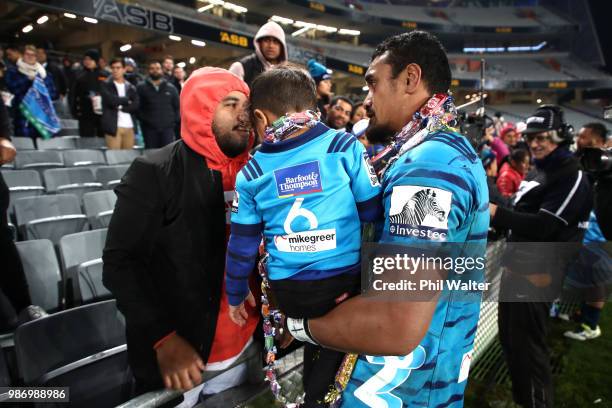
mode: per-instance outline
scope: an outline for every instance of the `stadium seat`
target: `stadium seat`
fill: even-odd
[[[12,143],[18,151],[25,150],[35,150],[34,142],[32,138],[28,137],[13,137],[11,141]]]
[[[42,172],[47,169],[64,167],[64,163],[61,154],[56,151],[22,151],[17,154],[15,160],[15,169],[30,169],[37,170],[42,176]]]
[[[106,142],[104,138],[96,137],[85,137],[81,138],[76,138],[76,147],[79,149],[102,149],[102,150],[106,149]]]
[[[64,270],[64,281],[66,288],[66,300],[68,305],[86,303],[111,298],[111,294],[102,283],[102,254],[106,239],[107,229],[99,229],[63,236],[59,244],[60,253]]]
[[[141,152],[136,149],[127,149],[123,150],[106,150],[106,159],[108,164],[111,165],[126,164],[130,164],[135,158],[140,156]]]
[[[44,139],[37,139],[37,144],[38,150],[61,150],[74,149],[76,148],[75,139],[71,137],[55,137],[46,140]]]
[[[2,175],[9,189],[10,197],[10,203],[9,212],[12,213],[12,205],[17,199],[25,197],[36,196],[43,194],[45,190],[42,184],[40,176],[38,172],[34,170],[14,170],[10,171],[3,171]]]
[[[83,231],[87,226],[87,221],[86,216],[82,213],[79,198],[71,194],[59,194],[54,195],[20,198],[14,204],[15,214],[18,228],[22,236],[26,239],[49,239],[55,244],[59,243],[61,237],[67,234]]]
[[[18,242],[16,244],[23,266],[28,287],[32,303],[41,307],[48,312],[56,312],[61,306],[60,298],[61,278],[60,268],[52,242],[46,239],[40,240],[34,240]]]
[[[92,229],[107,228],[110,222],[114,209],[117,198],[114,192],[110,190],[103,190],[105,191],[90,192],[83,195],[83,207],[91,225]]]
[[[63,156],[64,162],[67,167],[92,166],[106,165],[106,160],[103,153],[99,150],[89,149],[79,149],[75,150],[67,150],[63,152]]]
[[[115,165],[113,166],[106,166],[98,167],[95,172],[96,176],[96,180],[102,184],[104,188],[108,189],[112,189],[116,186],[129,167],[129,165]]]
[[[0,387],[7,387],[11,385],[11,379],[6,359],[3,350],[0,350]]]
[[[102,184],[96,181],[93,170],[89,168],[66,168],[64,169],[52,169],[44,171],[44,178],[48,193],[67,193],[76,194],[80,199],[84,193],[102,189]]]
[[[86,407],[91,408],[116,406],[128,399],[132,381],[127,359],[124,318],[118,312],[114,299],[67,310],[23,324],[17,330],[15,336],[15,350],[18,370],[26,386],[69,387],[69,396],[70,404],[58,404],[54,406]],[[41,404],[36,407],[48,407],[48,404]]]

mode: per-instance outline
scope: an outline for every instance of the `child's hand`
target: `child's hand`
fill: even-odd
[[[248,313],[245,308],[244,301],[242,303],[236,306],[229,305],[229,314],[230,318],[233,322],[241,327],[245,325],[248,318]],[[250,291],[249,292],[246,298],[246,302],[254,308],[256,304],[254,297]]]

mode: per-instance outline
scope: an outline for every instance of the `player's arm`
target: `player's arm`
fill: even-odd
[[[381,195],[382,191],[380,184],[363,145],[359,141],[354,140],[348,151],[349,154],[347,166],[347,171],[351,180],[351,190],[355,199],[360,221],[365,222],[373,222],[382,219],[383,211],[382,199]]]
[[[256,261],[263,228],[262,220],[257,211],[253,195],[250,190],[248,183],[240,172],[237,178],[235,198],[232,205],[231,232],[227,250],[226,263],[226,291],[230,306],[236,306],[241,305],[249,293],[248,279]]]
[[[322,317],[301,322],[305,327],[305,332],[317,343],[329,348],[362,354],[377,355],[407,355],[421,342],[428,330],[440,294],[437,290],[420,291],[414,298],[390,299],[388,293],[380,292],[375,296],[360,295],[344,302]],[[451,233],[464,223],[473,209],[473,192],[477,187],[469,174],[457,175],[454,169],[445,169],[437,164],[431,166],[421,165],[406,169],[406,175],[394,185],[387,187],[391,201],[401,199],[406,187],[415,186],[437,188],[438,199],[447,194],[447,200],[440,206],[448,212],[447,223],[447,240],[453,241]],[[445,278],[445,271],[418,269],[412,279],[417,282],[423,279],[435,280]],[[381,243],[391,239],[390,223],[386,221]],[[407,238],[401,241],[420,246],[427,245],[427,239],[411,239]]]

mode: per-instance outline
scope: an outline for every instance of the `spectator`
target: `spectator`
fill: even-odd
[[[143,81],[142,76],[138,73],[137,69],[137,65],[134,59],[130,58],[129,56],[124,59],[126,67],[125,79],[131,83],[132,85],[136,86]]]
[[[255,35],[254,41],[255,53],[249,55],[234,63],[230,66],[229,71],[235,74],[245,81],[250,86],[253,80],[261,73],[274,67],[288,60],[288,55],[284,32],[281,26],[275,22],[270,21],[262,26]]]
[[[79,133],[81,137],[103,137],[104,133],[101,127],[101,111],[102,107],[100,89],[102,84],[108,77],[107,73],[98,67],[98,62],[100,55],[98,51],[94,49],[90,49],[85,54],[83,61],[83,70],[77,74],[75,82],[70,94],[70,106],[72,114],[78,121]]]
[[[510,197],[518,191],[520,184],[529,170],[530,164],[530,157],[529,152],[523,149],[513,149],[509,156],[509,160],[502,164],[496,184],[499,191],[504,197]]]
[[[53,79],[48,75],[46,70],[36,59],[36,47],[32,45],[26,45],[23,49],[23,57],[18,59],[16,64],[9,67],[6,73],[6,84],[8,89],[14,96],[12,103],[13,111],[14,131],[16,135],[36,138],[41,136],[35,127],[31,126],[19,108],[21,102],[32,85],[34,79],[37,75],[43,80],[46,87],[52,100],[57,100],[57,95]]]
[[[172,82],[171,82],[175,87],[180,95],[186,79],[186,73],[183,67],[177,65],[177,66],[174,67],[173,72]]]
[[[317,62],[313,59],[308,61],[307,67],[311,76],[315,81],[317,93],[317,105],[321,114],[321,120],[325,121],[327,114],[327,108],[330,102],[332,95],[332,84],[331,77],[332,71],[328,69],[323,65]]]
[[[519,135],[516,131],[515,126],[511,123],[506,123],[500,132],[500,138],[506,145],[510,149],[514,149],[519,141]]]
[[[356,103],[358,104],[354,104],[353,110],[347,129],[352,132],[352,128],[354,124],[363,119],[366,117],[366,112],[365,108],[362,103]]]
[[[102,128],[105,134],[106,144],[109,149],[131,149],[134,145],[134,130],[136,122],[135,115],[139,107],[139,102],[138,93],[135,86],[125,80],[124,76],[125,72],[125,64],[123,59],[116,58],[111,61],[111,69],[112,77],[102,84],[101,89],[103,108],[101,123]]]
[[[65,56],[62,61],[62,72],[65,79],[66,79],[67,91],[68,92],[73,89],[76,78],[76,74],[73,68],[73,64],[69,57]]]
[[[129,361],[135,379],[137,394],[163,387],[187,390],[201,382],[201,370],[226,370],[249,345],[258,321],[258,311],[250,308],[247,325],[241,329],[229,320],[227,298],[223,290],[225,256],[229,227],[229,217],[236,175],[248,159],[248,152],[252,144],[246,111],[249,90],[245,83],[225,70],[207,67],[194,71],[182,94],[182,139],[170,145],[135,160],[116,189],[118,200],[109,228],[103,257],[104,263],[103,281],[116,298],[118,307],[126,318]],[[244,382],[245,363],[232,368],[228,376],[220,376],[217,392]],[[161,65],[157,63],[161,78]]]
[[[487,178],[487,183],[489,194],[489,202],[497,204],[506,204],[507,200],[503,196],[497,188],[496,183],[498,172],[497,162],[495,154],[488,146],[484,146],[479,152],[479,156],[485,170]]]
[[[46,316],[45,310],[31,304],[28,286],[22,264],[10,230],[8,224],[9,190],[0,171],[0,248],[2,271],[0,275],[0,333],[15,329],[18,324],[41,317]],[[9,118],[6,106],[0,102],[0,166],[13,161],[16,155],[16,150],[10,141],[9,130]],[[15,312],[19,312],[18,319]]]
[[[162,62],[163,78],[170,83],[173,83],[174,78],[173,74],[173,70],[175,66],[174,62],[174,58],[170,55],[167,55],[163,58]]]
[[[16,65],[18,60],[22,57],[22,54],[18,47],[17,47],[13,45],[8,45],[5,49],[5,56],[7,64],[6,64],[8,69],[11,65]]]
[[[591,188],[587,178],[579,168],[579,163],[569,150],[568,146],[572,140],[571,130],[563,119],[563,112],[558,106],[541,106],[527,121],[527,127],[524,131],[535,161],[535,169],[527,175],[515,197],[513,209],[490,204],[492,227],[510,230],[507,242],[580,242],[584,234],[583,226],[588,220],[592,202]],[[500,295],[505,302],[500,301],[498,322],[500,339],[512,381],[513,397],[516,403],[525,407],[553,407],[552,378],[549,353],[546,339],[550,304],[536,300],[543,299],[537,294],[549,292],[551,297],[556,296],[555,288],[565,267],[563,262],[568,253],[555,254],[555,260],[549,257],[545,264],[537,261],[544,258],[541,252],[544,247],[535,245],[531,254],[525,246],[518,256],[505,257]],[[534,293],[536,297],[525,297],[525,293]]]
[[[104,57],[100,56],[99,60],[98,58],[98,63],[100,70],[108,74],[110,74],[110,70],[107,63],[106,59]]]
[[[67,91],[67,87],[66,80],[62,71],[57,65],[53,63],[48,61],[47,56],[46,50],[41,47],[36,48],[37,60],[46,70],[48,75],[50,75],[54,82],[55,88],[58,93],[59,97],[62,98],[66,95]]]
[[[495,136],[496,132],[494,123],[491,123],[485,130],[485,134],[484,139],[489,145],[491,149],[495,154],[498,167],[499,168],[502,162],[510,152],[508,146],[504,143],[500,137]]]
[[[580,130],[577,137],[576,142],[578,152],[586,148],[604,148],[606,144],[607,132],[607,128],[603,124],[596,122],[592,122],[584,125]]]
[[[161,64],[157,61],[149,62],[148,71],[149,77],[137,86],[140,103],[138,113],[146,149],[159,148],[171,143],[175,140],[175,126],[180,119],[179,102],[179,96],[177,91],[172,84],[165,80],[163,76]]]
[[[327,117],[325,123],[329,128],[345,131],[352,114],[353,108],[352,102],[347,97],[341,96],[336,96],[331,100],[328,111]]]

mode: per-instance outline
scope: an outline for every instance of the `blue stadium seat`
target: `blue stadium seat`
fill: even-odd
[[[49,387],[69,387],[70,404],[56,405],[63,406],[97,408],[117,406],[128,399],[132,382],[127,359],[124,318],[118,312],[114,299],[64,311],[20,325],[15,334],[15,348],[18,370],[26,386]],[[48,407],[48,404],[39,404],[40,407]]]
[[[16,244],[23,266],[30,296],[33,304],[38,305],[48,312],[52,313],[58,310],[61,306],[61,277],[60,268],[52,242],[46,239],[34,240],[18,242]]]

